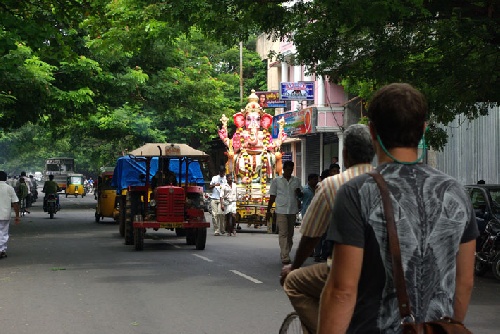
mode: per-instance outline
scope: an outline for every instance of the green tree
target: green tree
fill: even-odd
[[[486,114],[488,107],[500,101],[499,80],[500,5],[495,1],[424,1],[320,0],[311,1],[301,0],[292,2],[276,0],[243,1],[239,0],[215,1],[186,0],[182,5],[183,9],[196,8],[202,3],[211,9],[208,14],[196,17],[198,26],[229,43],[247,38],[256,28],[277,38],[293,41],[297,51],[292,57],[295,62],[306,65],[318,74],[326,76],[328,80],[341,84],[351,93],[368,99],[377,88],[391,82],[409,82],[423,91],[429,100],[431,131],[434,146],[441,149],[446,141],[444,134],[436,125],[449,123],[458,113],[473,118]],[[190,13],[182,13],[187,18]],[[180,18],[180,13],[174,12]]]
[[[169,3],[131,0],[123,1],[56,1],[32,0],[28,2],[4,1],[0,4],[0,75],[4,80],[0,81],[0,125],[4,130],[0,139],[0,151],[4,152],[9,170],[23,166],[41,166],[46,157],[61,155],[75,157],[79,171],[96,171],[100,166],[113,165],[119,155],[146,142],[161,141],[184,142],[203,149],[216,131],[222,113],[230,114],[239,108],[239,61],[236,49],[224,45],[193,27],[193,20],[176,21],[174,15],[183,11]],[[265,88],[265,68],[254,51],[244,50],[245,80],[251,88]]]

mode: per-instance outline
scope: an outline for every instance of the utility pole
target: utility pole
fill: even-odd
[[[239,42],[240,60],[240,103],[243,103],[243,46],[242,41]]]

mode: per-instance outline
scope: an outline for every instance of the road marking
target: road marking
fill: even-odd
[[[249,280],[254,283],[259,284],[264,283],[252,277],[240,272],[236,270],[229,270],[235,274],[240,276],[248,280]]]
[[[214,261],[206,257],[196,254],[191,254],[193,255],[208,262],[212,262]]]

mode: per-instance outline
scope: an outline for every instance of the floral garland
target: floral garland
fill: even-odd
[[[270,144],[269,135],[267,129],[263,129],[264,138],[263,139],[262,163],[261,174],[261,189],[262,199],[264,199],[267,192],[267,177],[268,155],[268,145]]]
[[[241,146],[241,150],[244,162],[244,175],[243,180],[245,184],[245,196],[247,200],[251,198],[251,194],[252,184],[251,185],[252,177],[252,166],[250,161],[250,157],[244,145],[245,143],[245,139],[242,135],[240,138]],[[242,128],[240,127],[236,130],[240,133],[242,132]]]

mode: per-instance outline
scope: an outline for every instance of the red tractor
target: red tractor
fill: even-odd
[[[203,190],[204,179],[201,173],[201,167],[209,162],[209,156],[203,152],[184,144],[163,144],[149,143],[129,153],[132,159],[145,164],[145,173],[141,175],[143,184],[137,185],[128,185],[121,214],[126,245],[135,245],[135,250],[143,250],[145,235],[147,229],[157,230],[161,228],[175,230],[178,236],[185,236],[188,245],[195,245],[197,250],[204,250],[206,242],[207,233],[210,223],[206,221],[204,213]],[[151,165],[153,161],[157,171],[151,180],[145,175],[150,175]]]

